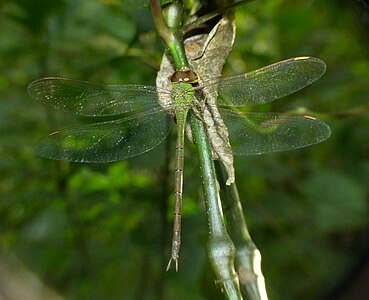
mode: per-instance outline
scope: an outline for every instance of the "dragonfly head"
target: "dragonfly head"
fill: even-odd
[[[196,73],[194,71],[190,70],[185,70],[187,71],[176,71],[170,78],[170,79],[172,83],[188,83],[192,85],[197,85],[198,83],[198,77]]]

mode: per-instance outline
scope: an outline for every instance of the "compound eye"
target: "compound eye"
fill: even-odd
[[[183,80],[181,75],[182,75],[180,71],[176,71],[178,72],[173,73],[170,78],[170,81],[173,83],[181,82]]]
[[[181,82],[189,82],[187,83],[197,82],[198,78],[196,73],[191,70],[187,70],[189,71],[177,71],[171,75],[170,79],[172,83]]]

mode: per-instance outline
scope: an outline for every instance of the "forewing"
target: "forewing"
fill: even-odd
[[[161,108],[156,108],[147,112],[113,121],[97,123],[59,131],[51,134],[40,142],[37,147],[39,154],[48,158],[73,162],[103,163],[121,160],[139,155],[150,150],[162,142],[169,133],[172,123],[170,116]]]
[[[28,92],[31,97],[51,107],[65,111],[70,111],[76,114],[86,116],[108,116],[130,112],[146,110],[159,106],[157,102],[157,90],[154,86],[134,85],[106,85],[83,81],[75,80],[66,78],[50,77],[32,82],[28,87]]]
[[[284,151],[296,149],[322,142],[330,136],[330,127],[325,123],[318,119],[308,116],[273,113],[241,113],[222,109],[220,111],[228,129],[231,146],[235,155],[256,155],[264,153]]]
[[[218,86],[218,104],[228,106],[234,106],[238,107],[245,106],[252,106],[267,103],[284,96],[288,95],[301,89],[320,78],[324,73],[326,69],[325,63],[321,60],[311,57],[298,57],[279,62],[245,74],[219,79]]]

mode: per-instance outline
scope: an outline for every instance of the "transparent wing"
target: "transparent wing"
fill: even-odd
[[[97,123],[59,131],[51,134],[40,142],[37,147],[39,154],[47,158],[77,162],[103,163],[126,159],[141,154],[150,150],[162,142],[169,133],[172,123],[171,117],[161,108],[156,108],[147,112],[113,121]]]
[[[218,104],[228,106],[250,106],[264,104],[297,91],[317,80],[323,75],[326,69],[325,63],[321,60],[311,57],[298,57],[279,62],[251,72],[241,75],[227,77],[220,79],[218,83],[214,82],[210,82],[210,84],[218,84]]]
[[[235,155],[257,155],[263,153],[285,151],[301,148],[321,142],[327,139],[330,135],[331,131],[329,126],[320,120],[308,116],[273,113],[241,113],[233,111],[221,109],[220,111],[223,118],[228,129],[231,146]]]
[[[107,85],[65,78],[49,77],[32,82],[28,87],[28,92],[31,97],[51,107],[65,111],[69,111],[79,115],[88,116],[108,116],[135,111],[140,111],[158,107],[157,98],[157,88],[153,86],[135,85]]]

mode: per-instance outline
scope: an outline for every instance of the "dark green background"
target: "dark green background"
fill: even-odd
[[[186,146],[183,221],[183,239],[179,273],[165,272],[165,264],[169,256],[172,211],[164,194],[173,189],[173,174],[165,175],[166,163],[173,171],[174,140],[175,130],[167,141],[151,152],[123,162],[99,165],[71,164],[43,159],[37,156],[34,150],[35,143],[52,130],[67,127],[77,122],[73,116],[47,108],[32,100],[26,93],[26,84],[41,77],[54,75],[107,83],[127,83],[154,84],[164,47],[154,31],[147,3],[142,0],[68,1],[18,0],[0,2],[0,241],[2,249],[16,254],[25,265],[48,285],[69,299],[222,299],[221,293],[215,287],[205,251],[207,228],[195,149],[187,142]],[[235,163],[237,183],[252,237],[262,253],[264,274],[270,299],[324,299],[347,279],[368,248],[369,142],[369,9],[358,1],[293,1],[271,0],[254,2],[238,8],[236,15],[237,35],[234,48],[225,67],[224,74],[237,74],[255,69],[280,60],[297,56],[316,56],[327,63],[327,74],[311,86],[291,96],[260,107],[258,111],[307,111],[331,125],[332,137],[324,143],[297,151],[237,158]]]

